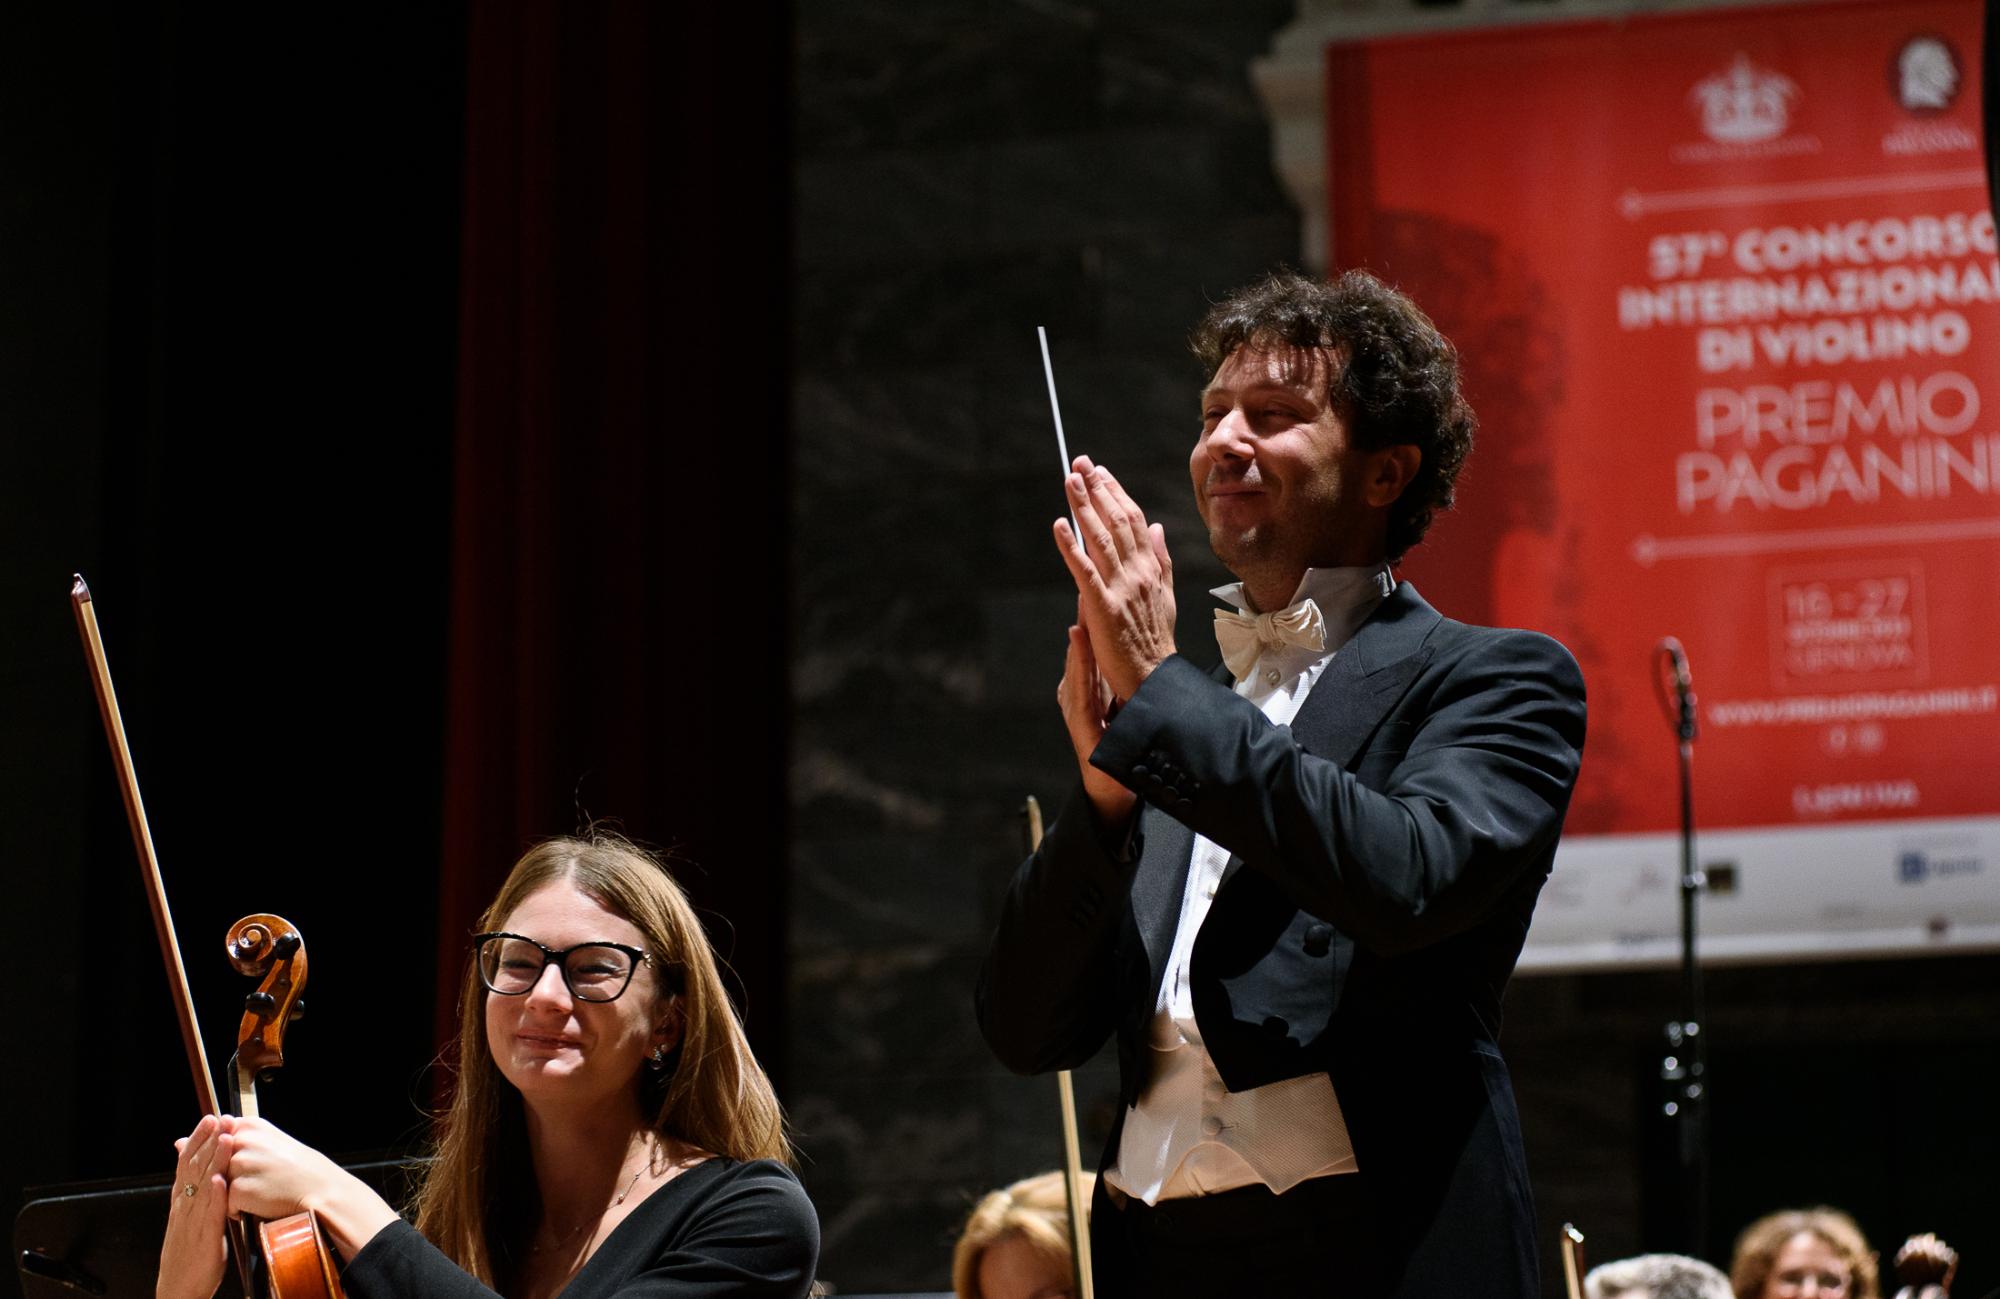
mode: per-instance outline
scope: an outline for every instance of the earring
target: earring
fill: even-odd
[[[648,1067],[656,1072],[664,1070],[667,1064],[668,1052],[667,1047],[663,1044],[656,1047],[647,1060]]]

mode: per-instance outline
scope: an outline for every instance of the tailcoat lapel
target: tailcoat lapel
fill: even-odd
[[[1189,827],[1150,804],[1142,803],[1140,827],[1144,844],[1130,894],[1133,917],[1149,961],[1151,990],[1157,995],[1180,920],[1195,835]],[[1208,674],[1226,687],[1232,679],[1225,665],[1217,664]]]
[[[1427,660],[1426,637],[1443,618],[1406,582],[1401,582],[1337,653],[1307,697],[1290,725],[1295,737],[1309,753],[1344,767],[1350,767],[1366,742],[1394,707]],[[1243,866],[1242,858],[1231,855],[1221,881],[1227,886]]]
[[[1131,908],[1150,963],[1150,986],[1157,992],[1178,926],[1194,838],[1193,830],[1150,805],[1144,805],[1141,827],[1144,834],[1144,846],[1131,888]]]
[[[1350,766],[1365,743],[1403,695],[1427,659],[1426,637],[1443,618],[1405,581],[1390,594],[1334,658],[1307,697],[1293,721],[1292,730],[1307,751],[1343,767]]]
[[[1336,655],[1301,707],[1291,726],[1302,745],[1315,755],[1348,767],[1412,682],[1428,656],[1423,643],[1442,617],[1406,582],[1401,583]],[[1133,916],[1149,960],[1152,986],[1156,995],[1179,923],[1194,838],[1192,829],[1148,804],[1143,811],[1144,847],[1130,893]],[[1226,884],[1243,864],[1232,855],[1222,878]],[[1230,679],[1225,668],[1216,668],[1215,676],[1225,683]]]

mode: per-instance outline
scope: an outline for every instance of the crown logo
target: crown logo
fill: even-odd
[[[1772,139],[1782,134],[1788,125],[1790,106],[1800,93],[1795,83],[1783,75],[1755,67],[1746,55],[1739,52],[1728,70],[1695,84],[1689,99],[1701,114],[1703,132],[1712,140],[1728,143],[1749,143]]]

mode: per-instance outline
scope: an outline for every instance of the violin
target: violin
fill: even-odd
[[[247,997],[230,1072],[234,1113],[257,1117],[256,1085],[282,1067],[284,1030],[301,1014],[307,966],[304,942],[295,926],[277,916],[261,913],[245,917],[230,928],[226,941],[227,956],[239,973],[261,979],[258,988]],[[197,1095],[207,1115],[222,1114],[196,1018],[182,958],[87,584],[76,574],[71,598],[135,845]],[[255,1299],[344,1299],[332,1255],[314,1215],[306,1212],[275,1220],[255,1222],[256,1249],[250,1248],[248,1222],[232,1219],[229,1228],[230,1244],[245,1294]]]
[[[1908,1237],[1894,1257],[1894,1273],[1900,1287],[1896,1293],[1896,1299],[1949,1299],[1949,1291],[1956,1277],[1959,1262],[1957,1252],[1932,1232]]]
[[[302,1015],[307,966],[303,940],[295,927],[276,915],[256,914],[237,921],[229,931],[225,945],[231,965],[241,974],[262,979],[257,989],[247,996],[230,1071],[235,1112],[242,1117],[258,1117],[257,1082],[268,1080],[283,1063],[283,1036],[286,1028]],[[314,1214],[304,1211],[281,1219],[256,1222],[259,1249],[238,1251],[252,1273],[246,1284],[246,1293],[276,1299],[343,1299],[335,1263]]]

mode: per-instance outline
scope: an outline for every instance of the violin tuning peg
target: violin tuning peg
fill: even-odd
[[[257,1083],[261,1086],[269,1086],[277,1080],[277,1071],[273,1069],[264,1069],[257,1074]]]
[[[245,1004],[247,1010],[260,1016],[268,1016],[275,1010],[276,1004],[275,1000],[268,992],[258,991],[250,994],[246,997]]]
[[[301,999],[294,1002],[289,1016],[290,1022],[297,1022],[303,1020],[305,1013],[305,1003]]]
[[[302,937],[295,931],[287,931],[276,939],[274,945],[274,952],[279,959],[288,959],[302,946]]]

